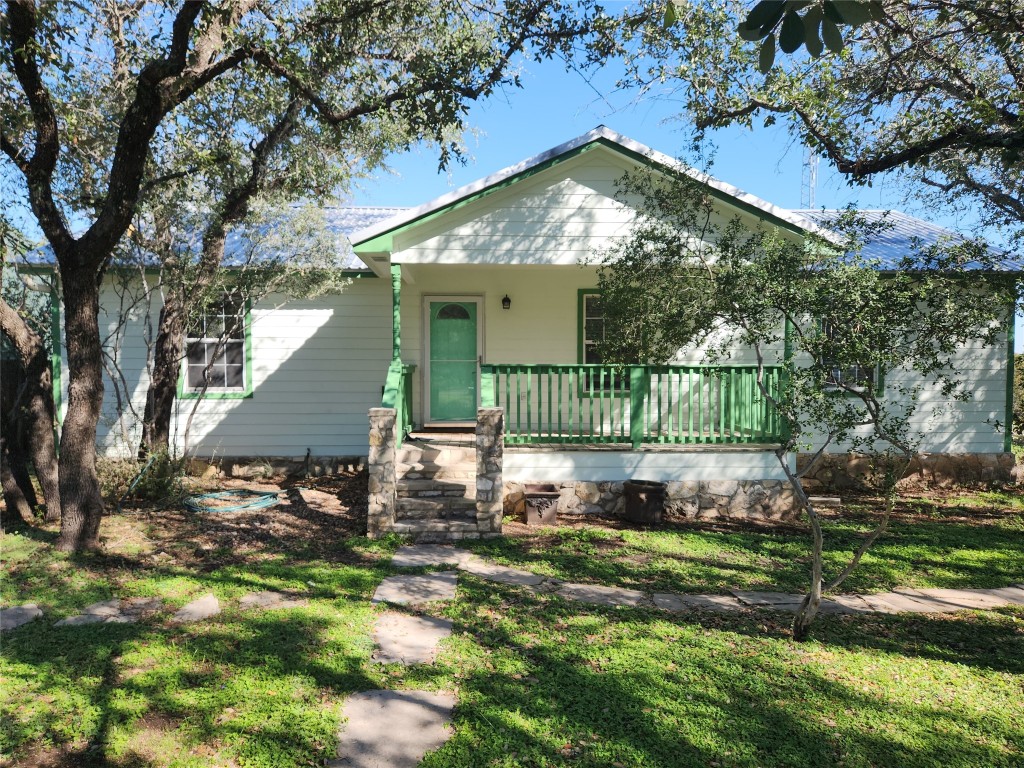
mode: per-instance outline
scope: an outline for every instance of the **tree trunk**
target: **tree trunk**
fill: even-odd
[[[96,469],[96,433],[104,394],[101,339],[99,329],[99,274],[97,269],[65,263],[61,263],[65,316],[65,331],[69,376],[68,406],[61,434],[59,464],[59,482],[62,505],[62,524],[56,547],[63,551],[79,551],[99,548],[99,528],[104,509]]]
[[[169,452],[171,423],[184,344],[186,317],[182,299],[178,288],[172,288],[165,294],[165,302],[160,313],[158,332],[155,344],[151,379],[148,390],[143,419],[143,432],[138,458],[145,458],[148,454],[160,451]]]
[[[22,521],[28,524],[34,523],[34,509],[37,503],[28,472],[23,462],[16,456],[9,453],[9,439],[5,436],[0,438],[0,479],[7,512],[17,514]]]
[[[7,448],[12,458],[12,469],[18,464],[14,454],[31,459],[42,490],[46,508],[46,522],[56,522],[61,516],[59,477],[54,432],[56,416],[52,385],[52,372],[48,352],[42,339],[6,302],[0,302],[0,329],[19,353],[23,375],[19,376],[21,383],[14,394],[5,388],[4,398],[9,401],[5,406],[11,412],[4,418],[4,428],[12,436],[16,436],[15,442],[9,442]],[[53,339],[53,345],[59,344],[59,340]]]
[[[822,597],[823,559],[823,534],[819,517],[814,507],[807,498],[801,485],[798,496],[802,498],[806,508],[811,526],[813,539],[811,576],[810,587],[801,604],[794,619],[793,630],[793,636],[796,641],[803,641],[808,638],[811,626],[818,612]]]
[[[38,481],[42,489],[46,508],[45,518],[46,522],[55,522],[61,519],[61,508],[58,464],[54,432],[56,416],[50,360],[43,354],[36,357],[26,371],[23,398],[26,403],[24,415],[27,421],[28,448]]]

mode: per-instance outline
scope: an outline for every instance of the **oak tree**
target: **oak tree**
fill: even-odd
[[[253,93],[265,88],[268,109],[220,126],[222,132],[253,148],[267,135],[269,115],[288,116],[298,123],[287,143],[299,149],[306,134],[324,132],[317,148],[333,143],[340,154],[351,146],[353,159],[367,144],[359,136],[376,135],[384,148],[401,147],[420,137],[433,137],[448,153],[458,147],[453,138],[464,121],[468,103],[514,81],[513,58],[528,49],[543,57],[573,44],[588,9],[537,0],[480,3],[455,0],[405,0],[395,3],[295,0],[276,2],[256,0],[73,3],[6,0],[0,20],[0,146],[7,168],[20,175],[23,197],[53,254],[60,274],[69,379],[67,408],[60,439],[61,550],[96,548],[103,506],[95,469],[97,425],[103,398],[102,348],[98,318],[101,281],[145,197],[192,166],[160,167],[158,149],[189,135],[188,109],[220,83],[248,84]],[[195,164],[209,162],[208,147],[193,143]],[[218,98],[229,104],[234,89],[223,87]],[[207,108],[217,115],[218,101],[210,98]],[[275,111],[282,104],[293,104],[291,111]]]

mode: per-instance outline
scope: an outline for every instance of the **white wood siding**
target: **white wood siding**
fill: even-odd
[[[666,482],[680,480],[786,480],[785,475],[775,455],[768,451],[746,450],[707,450],[676,452],[640,452],[603,450],[587,451],[558,451],[528,452],[518,448],[504,452],[503,482],[525,482],[542,480],[548,482],[602,482],[615,482],[631,479],[642,479]]]
[[[1006,386],[1007,345],[1005,334],[996,345],[987,348],[977,343],[960,350],[954,360],[972,397],[964,402],[942,394],[940,386],[926,382],[919,393],[915,410],[910,419],[911,436],[920,440],[920,451],[926,453],[1003,453],[1004,433],[994,425],[1006,422],[1007,391]],[[886,397],[897,403],[908,399],[897,392],[900,387],[912,389],[921,381],[918,375],[905,369],[885,373]],[[845,446],[839,445],[833,452],[842,452]]]
[[[198,403],[189,436],[189,448],[201,456],[275,456],[302,457],[309,448],[314,455],[366,455],[367,409],[379,404],[390,356],[391,334],[390,287],[385,280],[362,278],[353,281],[342,293],[309,300],[288,300],[279,296],[270,297],[253,307],[251,333],[253,396],[246,399],[181,399],[176,402],[172,432],[179,450],[183,449],[186,423],[193,406]],[[127,325],[120,348],[121,369],[136,412],[141,418],[148,381],[145,365],[145,308],[139,308]],[[108,379],[99,439],[101,449],[109,455],[134,455],[141,427],[130,413],[118,419],[115,389]],[[113,329],[118,298],[111,282],[104,286],[105,326],[109,334]],[[151,314],[154,327],[159,313],[155,301]]]

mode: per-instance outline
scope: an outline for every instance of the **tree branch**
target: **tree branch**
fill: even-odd
[[[43,47],[37,39],[37,10],[33,0],[7,0],[8,27],[10,32],[10,57],[15,75],[29,104],[35,131],[34,151],[29,159],[25,160],[5,132],[2,141],[3,150],[23,173],[27,183],[31,208],[56,254],[69,254],[74,245],[74,240],[53,195],[53,178],[60,152],[60,143],[57,117],[49,91],[44,82],[34,53]]]

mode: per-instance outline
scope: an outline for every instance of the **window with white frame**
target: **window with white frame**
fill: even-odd
[[[605,326],[605,320],[601,302],[601,296],[595,292],[582,295],[582,317],[583,321],[582,338],[582,358],[580,362],[584,364],[598,364],[602,362],[597,346],[604,340]]]
[[[224,294],[221,299],[210,304],[204,312],[193,319],[189,327],[186,342],[186,358],[185,389],[194,392],[203,391],[213,393],[241,393],[247,391],[246,331],[246,307],[244,299],[237,294]]]
[[[827,388],[862,389],[871,389],[875,388],[879,380],[877,367],[873,366],[832,364],[827,359],[822,361],[827,369],[825,384]],[[832,341],[837,336],[837,329],[833,321],[821,320],[820,325],[822,334]]]
[[[590,365],[599,365],[603,363],[598,346],[605,340],[606,322],[600,294],[596,292],[580,292],[580,363]],[[601,372],[587,372],[585,386],[587,391],[628,391],[630,383],[628,373],[603,371]]]

